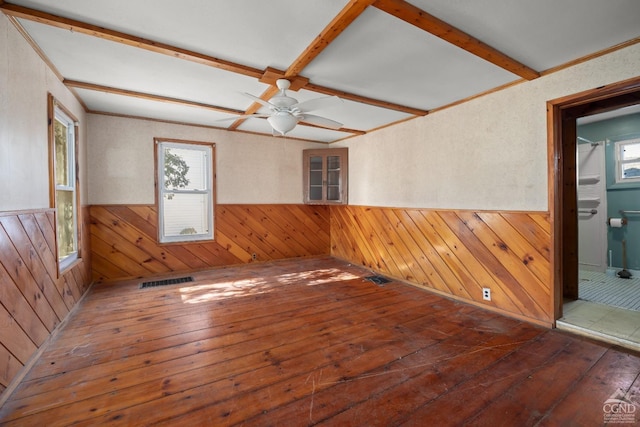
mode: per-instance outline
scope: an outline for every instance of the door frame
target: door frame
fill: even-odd
[[[547,102],[547,140],[549,196],[548,200],[551,225],[551,246],[552,250],[551,267],[553,286],[552,300],[554,316],[554,321],[562,317],[563,298],[578,299],[578,245],[576,141],[577,137],[576,120],[580,117],[601,113],[628,106],[640,104],[640,76],[634,78],[559,98]]]

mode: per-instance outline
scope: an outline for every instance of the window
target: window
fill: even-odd
[[[337,148],[335,149],[311,149],[303,151],[304,167],[304,202],[307,204],[347,204],[348,187],[347,185],[348,177],[348,148]]]
[[[50,158],[52,181],[51,205],[56,209],[56,226],[58,267],[61,272],[79,258],[78,243],[78,183],[76,173],[77,169],[76,156],[76,121],[69,113],[56,103],[50,95],[50,111],[53,110],[52,125]]]
[[[636,139],[616,142],[616,182],[640,182],[640,138]]]
[[[178,242],[208,240],[213,240],[214,218],[214,148],[215,144],[170,140],[156,140],[158,205],[159,222],[159,242]]]

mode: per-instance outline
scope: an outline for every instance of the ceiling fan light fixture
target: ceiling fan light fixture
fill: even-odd
[[[293,115],[288,112],[275,112],[274,114],[267,118],[267,120],[273,129],[277,132],[284,136],[288,132],[290,131],[297,125],[298,119]]]

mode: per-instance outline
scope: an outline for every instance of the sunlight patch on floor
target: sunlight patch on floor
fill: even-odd
[[[272,288],[264,278],[257,278],[215,283],[200,283],[192,286],[180,287],[180,291],[183,303],[192,304],[207,302],[215,300],[242,297],[260,294],[272,291]]]

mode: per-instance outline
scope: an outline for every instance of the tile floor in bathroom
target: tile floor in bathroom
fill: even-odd
[[[640,274],[628,281],[600,273],[581,270],[579,274],[581,284],[579,288],[580,300],[566,300],[563,307],[563,317],[556,322],[558,328],[618,345],[635,350],[640,352],[640,310],[616,307],[602,303],[602,301],[612,301],[618,305],[629,307],[636,307],[635,301],[640,293]],[[612,292],[603,293],[594,292],[594,284],[605,288],[609,287]],[[619,290],[621,284],[625,288],[625,292],[613,291],[616,286]],[[588,301],[588,297],[593,297],[597,301]]]

